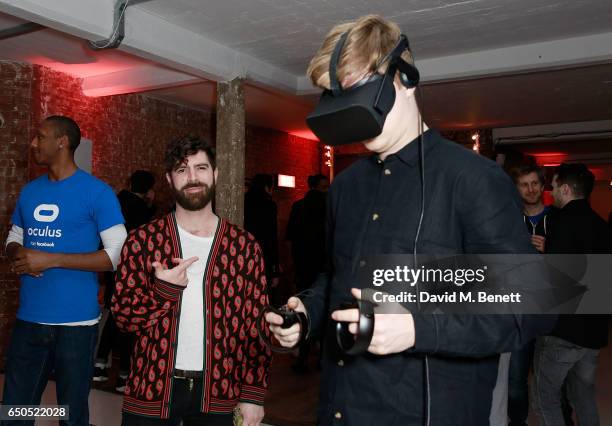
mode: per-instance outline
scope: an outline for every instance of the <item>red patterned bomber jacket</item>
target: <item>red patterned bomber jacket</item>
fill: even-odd
[[[205,353],[201,410],[206,413],[230,413],[239,401],[263,405],[271,354],[259,337],[255,323],[262,320],[262,310],[267,303],[266,285],[263,256],[260,247],[251,234],[221,219],[217,228],[205,272],[204,292]],[[131,231],[123,247],[116,275],[116,286],[111,305],[117,326],[123,331],[135,333],[137,337],[131,360],[131,368],[124,395],[123,410],[130,413],[168,419],[172,392],[172,382],[179,328],[182,288],[155,278],[151,263],[158,260],[167,268],[173,266],[171,258],[182,256],[174,213]]]

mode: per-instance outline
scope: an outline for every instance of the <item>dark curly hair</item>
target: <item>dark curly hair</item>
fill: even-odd
[[[168,145],[166,149],[164,162],[166,171],[170,172],[175,169],[178,165],[183,163],[188,156],[193,155],[200,151],[205,152],[213,169],[216,169],[216,154],[215,149],[211,144],[204,140],[194,136],[187,136],[171,141]]]

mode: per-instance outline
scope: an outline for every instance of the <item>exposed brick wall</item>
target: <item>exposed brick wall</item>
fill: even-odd
[[[321,173],[321,143],[269,129],[252,126],[248,126],[246,132],[246,167],[245,174],[247,178],[252,178],[256,173],[282,174],[296,176],[296,187],[291,189],[285,188],[278,188],[280,198],[280,193],[287,198],[294,201],[302,197],[307,190],[307,184],[306,179],[309,175]]]
[[[170,194],[164,178],[163,161],[165,145],[171,139],[189,133],[212,140],[214,118],[210,112],[193,110],[139,95],[127,95],[93,98],[83,95],[80,80],[44,67],[34,66],[34,85],[33,122],[35,126],[47,116],[57,114],[70,116],[77,121],[84,137],[93,141],[92,166],[93,174],[102,179],[118,190],[126,187],[128,178],[134,170],[145,169],[154,172],[158,183],[156,186],[157,198],[156,202],[164,212],[171,206]],[[31,170],[31,177],[44,173],[44,169],[33,166]]]
[[[10,217],[14,209],[16,200],[21,189],[28,180],[28,157],[30,134],[32,86],[32,75],[33,71],[31,66],[23,64],[0,61],[0,112],[4,120],[4,127],[0,129],[0,240],[2,244],[6,239],[10,222]],[[18,301],[18,282],[14,274],[8,272],[8,265],[2,248],[0,259],[0,368],[2,368],[6,353],[7,344],[13,323]]]
[[[6,127],[0,131],[0,241],[4,242],[17,195],[27,182],[46,171],[28,159],[30,141],[37,126],[47,116],[57,114],[66,115],[75,119],[81,128],[84,137],[93,141],[92,173],[107,182],[117,191],[125,187],[129,176],[135,169],[149,169],[156,175],[156,202],[164,212],[172,205],[163,170],[163,151],[168,140],[189,133],[214,141],[215,120],[214,113],[194,110],[139,95],[126,95],[92,98],[83,95],[80,80],[44,67],[0,61],[0,111],[6,120]],[[280,189],[273,195],[279,206],[279,240],[281,244],[281,261],[286,270],[290,270],[290,262],[284,240],[286,225],[292,202],[302,197],[306,191],[306,179],[308,175],[320,172],[321,155],[319,144],[311,141],[277,131],[247,126],[246,137],[246,176],[251,177],[257,173],[278,173],[294,175],[296,179],[296,189]],[[6,344],[14,318],[18,297],[18,283],[13,274],[8,273],[6,258],[0,258],[0,369],[4,366]]]

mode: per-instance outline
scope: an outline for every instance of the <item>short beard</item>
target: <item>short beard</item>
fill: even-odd
[[[214,179],[211,188],[207,184],[199,183],[195,183],[187,184],[180,189],[176,189],[172,184],[172,193],[177,203],[184,209],[190,211],[198,211],[203,209],[214,199],[215,193],[215,183]],[[190,188],[203,188],[202,192],[199,193],[189,194],[184,191]]]

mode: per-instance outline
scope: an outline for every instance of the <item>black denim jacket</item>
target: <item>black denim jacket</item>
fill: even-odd
[[[403,353],[386,356],[364,355],[349,358],[339,352],[332,333],[327,333],[318,416],[320,424],[383,425],[423,425],[426,411],[426,386],[424,359],[428,354],[431,425],[488,425],[492,393],[497,377],[498,354],[519,348],[535,336],[552,328],[552,321],[517,315],[416,315],[414,319],[416,332],[415,347]],[[313,329],[321,329],[330,314],[339,304],[350,299],[350,287],[356,287],[358,269],[363,258],[370,255],[412,253],[421,207],[421,186],[418,144],[415,140],[383,161],[374,156],[360,160],[338,175],[329,191],[327,235],[330,271],[320,276],[310,296],[304,299]],[[501,253],[535,253],[523,224],[520,199],[512,181],[497,164],[440,136],[436,130],[428,130],[423,136],[425,159],[425,213],[417,248],[422,254]]]

